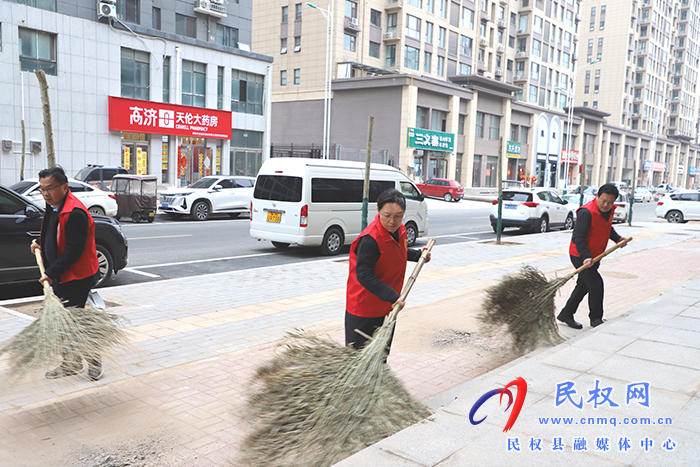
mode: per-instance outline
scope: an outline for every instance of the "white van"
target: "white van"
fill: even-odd
[[[256,179],[251,209],[251,238],[270,240],[275,247],[283,249],[292,244],[308,246],[320,246],[323,254],[332,255],[339,253],[343,245],[350,244],[361,233],[362,213],[362,198],[365,169],[365,163],[356,162],[301,158],[271,158],[264,162]],[[407,204],[403,222],[407,229],[409,246],[415,243],[416,238],[427,235],[428,229],[427,205],[422,194],[410,179],[397,169],[383,164],[371,164],[368,223],[372,222],[376,214],[376,200],[379,194],[390,188],[395,188],[405,195]]]

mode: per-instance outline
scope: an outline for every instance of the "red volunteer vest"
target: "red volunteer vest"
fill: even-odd
[[[596,198],[582,206],[579,210],[584,209],[588,209],[592,218],[591,225],[585,240],[591,253],[594,258],[603,253],[609,241],[612,225],[614,215],[615,205],[612,206],[609,216],[607,220],[600,214],[596,202]],[[574,256],[578,257],[580,256],[573,241],[570,244],[569,253]]]
[[[346,296],[346,310],[351,314],[362,317],[382,317],[388,315],[392,308],[392,304],[381,300],[362,286],[357,279],[356,270],[357,255],[356,250],[359,240],[364,236],[369,235],[376,241],[380,251],[380,257],[375,266],[374,273],[381,281],[391,287],[400,295],[403,284],[407,262],[407,234],[405,226],[401,224],[399,228],[399,242],[397,242],[381,224],[377,214],[374,220],[351,245],[349,261],[350,262]]]
[[[99,266],[96,252],[95,237],[95,229],[94,220],[82,202],[75,197],[69,190],[63,208],[59,215],[57,231],[57,239],[58,257],[65,251],[66,247],[65,229],[70,213],[76,208],[83,210],[87,214],[89,223],[86,244],[82,254],[74,264],[65,272],[60,277],[62,283],[75,280],[84,279],[93,275],[98,271]],[[47,209],[52,208],[47,205]]]

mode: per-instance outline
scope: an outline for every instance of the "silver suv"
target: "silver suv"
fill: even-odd
[[[560,227],[568,230],[573,228],[576,205],[570,205],[553,190],[546,188],[519,188],[503,190],[502,227],[517,227],[524,231],[541,232],[546,232],[552,227]],[[494,200],[492,204],[490,219],[493,230],[497,232],[497,218],[498,200]]]
[[[182,215],[188,215],[195,220],[207,220],[211,214],[227,214],[234,219],[243,213],[249,213],[255,178],[240,176],[209,176],[200,179],[186,188],[171,188],[161,193],[159,210],[166,213],[171,217],[178,217]]]

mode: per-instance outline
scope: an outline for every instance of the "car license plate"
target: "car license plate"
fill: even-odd
[[[504,207],[506,209],[510,209],[514,210],[518,207],[516,205],[512,204],[505,204]]]
[[[268,212],[267,215],[267,222],[278,223],[282,222],[281,221],[281,213],[279,212]]]
[[[161,206],[161,208],[165,208],[169,207],[169,204],[167,203],[162,203]]]

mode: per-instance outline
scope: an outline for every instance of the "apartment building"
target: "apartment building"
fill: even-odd
[[[374,116],[374,160],[398,166],[412,176],[458,178],[467,187],[495,186],[495,168],[501,146],[504,178],[536,180],[535,184],[562,187],[565,184],[580,184],[583,176],[587,185],[632,178],[635,163],[641,181],[646,165],[652,175],[664,165],[656,178],[681,182],[679,170],[685,169],[683,183],[692,185],[690,167],[698,166],[694,143],[678,132],[682,127],[686,133],[695,108],[675,108],[673,101],[659,100],[663,90],[651,91],[661,85],[666,70],[675,72],[677,52],[673,52],[674,69],[659,65],[644,76],[637,69],[646,70],[648,62],[639,62],[643,25],[633,14],[641,17],[648,9],[647,33],[670,50],[655,61],[671,60],[671,44],[675,46],[680,36],[670,30],[674,24],[681,25],[682,2],[675,2],[669,11],[678,13],[678,21],[657,26],[659,13],[642,4],[644,0],[623,0],[607,6],[606,0],[333,0],[328,4],[313,5],[288,0],[260,0],[253,4],[253,50],[274,57],[275,71],[272,86],[273,154],[310,154],[321,157],[324,137],[324,89],[326,84],[326,64],[330,63],[331,92],[329,140],[332,147],[329,156],[338,158],[364,158],[368,116]],[[659,124],[656,133],[651,122],[631,118],[635,110],[652,115],[655,108]],[[449,142],[445,147],[416,144],[428,137]],[[652,144],[658,147],[658,165],[646,155]],[[634,107],[636,93],[643,93],[646,106]],[[688,117],[674,120],[672,110]],[[693,74],[689,72],[686,85],[690,86]]]
[[[56,159],[71,177],[87,164],[120,165],[137,174],[156,174],[167,184],[186,184],[212,173],[255,175],[269,147],[268,98],[272,58],[249,51],[252,38],[252,0],[143,1],[137,0],[24,0],[12,1],[0,0],[0,88],[7,91],[0,94],[0,183],[8,185],[33,176],[46,165],[46,146],[39,86],[33,71],[43,69],[48,81]],[[22,161],[22,119],[26,127],[24,173],[20,173]]]

